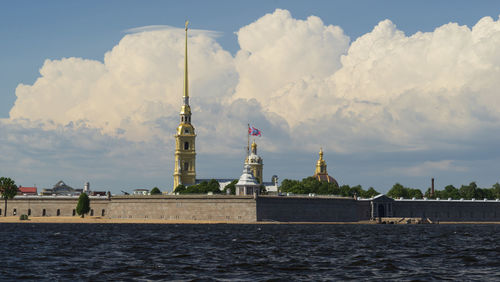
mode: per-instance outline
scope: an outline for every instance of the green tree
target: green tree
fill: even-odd
[[[15,184],[14,180],[10,178],[2,177],[0,177],[0,193],[5,202],[5,209],[4,216],[8,215],[7,214],[7,201],[8,199],[12,199],[17,195],[18,189],[18,188]]]
[[[238,181],[237,179],[235,180],[234,180],[229,184],[224,187],[224,192],[226,195],[228,190],[230,191],[229,194],[234,195],[236,194],[236,188],[235,184],[236,185]]]
[[[157,195],[162,193],[158,187],[154,187],[150,192],[151,195]]]
[[[362,196],[364,198],[371,198],[375,196],[380,194],[380,193],[376,191],[373,187],[370,187],[366,192],[362,193],[361,197]]]
[[[176,187],[175,186],[174,193],[177,193],[182,194],[186,191],[186,187],[184,185],[180,184]]]
[[[78,202],[76,208],[76,213],[82,217],[83,219],[84,217],[84,215],[88,213],[90,210],[90,200],[87,194],[86,193],[82,193],[79,197]]]
[[[476,194],[477,184],[474,182],[472,182],[468,185],[462,185],[460,189],[459,188],[460,196],[465,199],[470,199],[475,198]]]
[[[404,198],[408,198],[408,192],[406,188],[402,185],[399,183],[397,183],[388,191],[387,196],[388,196],[394,199],[402,197]]]
[[[420,189],[404,188],[408,191],[407,193],[409,198],[423,199],[423,194],[421,190]]]
[[[492,199],[500,199],[500,185],[498,182],[496,183],[492,186],[492,197],[493,195]]]

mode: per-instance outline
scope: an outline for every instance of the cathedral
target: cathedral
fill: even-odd
[[[187,33],[188,29],[188,23],[186,20],[185,31],[185,64],[183,94],[183,104],[180,113],[180,122],[175,137],[176,142],[175,153],[174,178],[174,189],[180,184],[187,186],[195,184],[196,178],[196,167],[195,165],[196,161],[195,142],[196,136],[194,127],[191,123],[191,109],[189,105],[188,73]]]

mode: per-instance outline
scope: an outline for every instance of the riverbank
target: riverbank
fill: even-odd
[[[367,221],[353,222],[250,222],[228,221],[218,221],[196,220],[175,220],[153,219],[138,219],[126,218],[122,219],[116,218],[105,218],[93,216],[86,216],[85,218],[77,217],[31,217],[27,220],[20,220],[18,216],[10,216],[6,217],[0,217],[0,223],[66,223],[89,224],[374,224],[374,222]]]
[[[0,223],[56,223],[97,224],[376,224],[375,221],[340,222],[248,222],[226,221],[189,220],[175,220],[153,219],[136,219],[126,218],[122,219],[116,218],[105,218],[94,216],[86,216],[85,218],[77,217],[31,217],[27,220],[20,220],[18,216],[10,216],[6,217],[0,217]],[[500,224],[500,222],[485,222],[468,221],[464,222],[440,222],[437,224]]]

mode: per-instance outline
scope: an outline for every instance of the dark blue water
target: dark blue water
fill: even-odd
[[[346,280],[350,279],[383,280],[391,279],[402,280],[500,280],[500,226],[494,225],[224,225],[152,225],[112,224],[0,224],[0,279],[5,280],[183,280]]]

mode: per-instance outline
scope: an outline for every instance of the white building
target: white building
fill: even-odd
[[[260,185],[252,174],[250,166],[247,164],[245,164],[243,172],[238,182],[235,186],[236,186],[236,195],[248,195],[259,194],[260,189]]]

